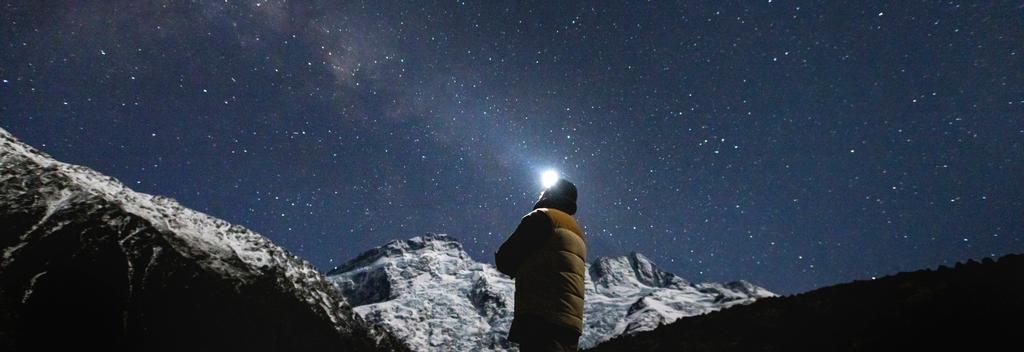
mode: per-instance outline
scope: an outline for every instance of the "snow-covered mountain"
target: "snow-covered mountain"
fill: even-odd
[[[291,351],[296,350],[404,350],[403,345],[354,314],[338,289],[312,266],[248,229],[181,206],[173,199],[134,192],[116,180],[85,167],[61,163],[21,142],[0,128],[0,328],[0,350],[56,350],[61,344],[73,342],[77,349],[170,351],[197,350]]]
[[[493,351],[514,350],[504,338],[512,321],[514,282],[490,265],[473,260],[454,237],[442,234],[427,234],[407,240],[396,240],[362,254],[328,273],[328,277],[340,287],[357,312],[367,320],[386,328],[416,351],[488,350]],[[649,330],[683,317],[702,314],[734,305],[750,303],[759,298],[776,296],[767,290],[744,281],[694,284],[659,268],[641,254],[633,253],[628,256],[597,259],[588,265],[586,277],[585,330],[580,342],[583,349],[616,336]]]

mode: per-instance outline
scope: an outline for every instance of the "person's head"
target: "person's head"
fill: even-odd
[[[541,208],[554,208],[565,212],[571,215],[575,214],[577,207],[576,203],[577,197],[577,190],[574,184],[564,179],[559,179],[556,183],[542,192],[538,201],[534,206],[534,209]]]

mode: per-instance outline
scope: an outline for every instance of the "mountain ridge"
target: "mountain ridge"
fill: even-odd
[[[1018,334],[1013,321],[1024,313],[1024,298],[1019,294],[1024,288],[1024,254],[1010,254],[997,259],[969,260],[955,265],[900,273],[870,280],[861,280],[825,287],[802,293],[765,299],[743,306],[680,319],[652,330],[614,338],[587,351],[652,351],[675,350],[702,351],[809,351],[832,350],[838,351],[909,350],[983,350],[1001,348],[1016,343]]]
[[[0,128],[0,227],[5,235],[0,238],[0,347],[5,350],[48,350],[72,340],[82,347],[112,350],[180,350],[189,346],[266,351],[300,349],[406,350],[386,332],[368,324],[355,314],[336,288],[311,265],[253,231],[185,207],[170,198],[135,192],[113,178],[83,166],[65,164],[19,141],[8,132]],[[51,338],[58,331],[62,339]]]

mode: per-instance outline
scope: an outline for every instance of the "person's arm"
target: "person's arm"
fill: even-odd
[[[550,219],[547,215],[540,211],[534,211],[524,216],[515,230],[501,246],[495,254],[495,261],[497,269],[502,273],[514,278],[517,271],[523,260],[531,254],[540,246],[543,240],[543,236],[549,232],[552,225]]]

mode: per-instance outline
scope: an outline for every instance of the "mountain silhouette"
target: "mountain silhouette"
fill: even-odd
[[[589,351],[799,351],[968,350],[1004,349],[1019,344],[1020,320],[1024,311],[1024,255],[1007,255],[997,261],[987,258],[980,262],[972,260],[954,267],[904,273],[868,281],[860,281],[823,288],[792,296],[762,299],[749,305],[738,306],[704,315],[685,318],[650,331],[617,338],[596,347]]]

